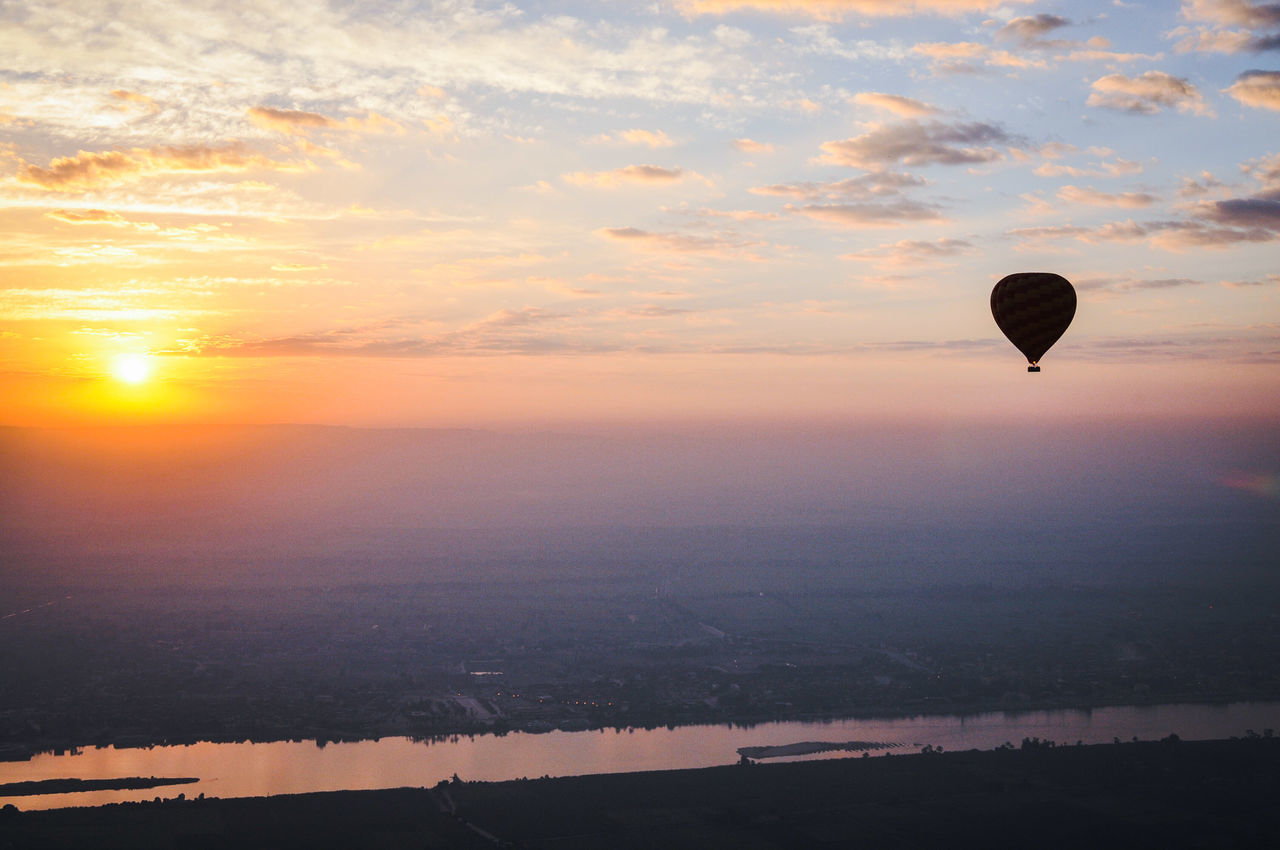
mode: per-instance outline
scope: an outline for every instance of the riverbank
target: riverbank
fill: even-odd
[[[1032,742],[1012,750],[935,753],[489,783],[449,781],[432,788],[310,794],[264,798],[181,800],[35,812],[0,811],[0,827],[9,848],[53,850],[87,846],[110,850],[143,846],[225,848],[493,847],[483,834],[523,848],[632,848],[661,846],[667,849],[907,846],[918,847],[1265,847],[1280,846],[1280,739],[1254,738],[1208,742],[1167,741],[1061,747]]]
[[[21,762],[43,754],[63,755],[94,747],[123,749],[239,743],[263,744],[312,741],[322,745],[330,743],[352,743],[402,737],[429,743],[475,736],[503,736],[513,732],[537,734],[558,731],[618,731],[668,729],[713,725],[747,728],[777,723],[835,723],[860,720],[896,720],[926,716],[971,717],[1003,712],[1012,715],[1059,711],[1094,711],[1119,708],[1148,708],[1167,705],[1218,706],[1250,702],[1280,702],[1280,690],[1229,696],[1171,698],[1099,701],[1063,700],[965,702],[934,700],[895,705],[888,704],[851,712],[788,712],[678,716],[664,720],[633,718],[636,722],[626,724],[593,722],[578,715],[567,715],[562,721],[523,725],[498,722],[484,723],[464,723],[428,734],[416,734],[395,723],[370,727],[367,731],[330,729],[302,726],[296,733],[173,735],[130,732],[126,734],[96,736],[90,740],[66,741],[37,736],[11,741],[0,747],[0,762]]]

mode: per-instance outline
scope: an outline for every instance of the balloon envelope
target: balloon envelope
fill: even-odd
[[[1026,357],[1034,371],[1038,371],[1037,364],[1050,347],[1064,334],[1074,317],[1077,301],[1075,290],[1065,278],[1053,273],[1030,272],[1011,274],[1000,280],[992,290],[990,301],[992,314],[1000,330]]]

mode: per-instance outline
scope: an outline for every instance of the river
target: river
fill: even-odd
[[[399,738],[319,745],[314,742],[211,743],[143,748],[89,747],[61,754],[44,753],[24,762],[0,762],[0,783],[60,778],[199,777],[198,783],[148,789],[0,797],[0,806],[10,803],[25,811],[177,796],[245,797],[324,791],[430,786],[455,774],[471,781],[705,767],[736,763],[738,747],[780,745],[806,741],[868,741],[896,745],[870,754],[914,752],[926,744],[950,750],[990,749],[1031,736],[1060,743],[1109,743],[1115,738],[1159,739],[1173,733],[1185,740],[1226,738],[1280,726],[1280,702],[1242,702],[1216,705],[1183,704],[965,715],[926,715],[902,718],[768,723],[745,727],[727,725],[666,728],[464,736],[428,743]],[[848,752],[832,752],[787,759],[796,760],[850,756]]]

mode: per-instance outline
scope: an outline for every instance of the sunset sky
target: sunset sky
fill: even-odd
[[[848,417],[1276,415],[1280,396],[1280,12],[1274,4],[1227,0],[1140,3],[938,0],[659,0],[655,2],[239,2],[232,0],[109,3],[28,1],[0,7],[0,425],[118,422],[283,422],[436,426]],[[1034,376],[991,321],[987,297],[998,278],[1015,271],[1054,271],[1073,281],[1081,299],[1074,324]]]

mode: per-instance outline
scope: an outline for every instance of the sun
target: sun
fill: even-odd
[[[132,385],[141,385],[150,379],[153,369],[152,359],[149,355],[140,353],[124,353],[115,356],[112,361],[111,370],[112,374],[118,381]]]

